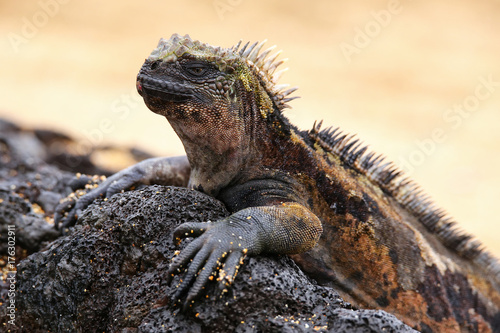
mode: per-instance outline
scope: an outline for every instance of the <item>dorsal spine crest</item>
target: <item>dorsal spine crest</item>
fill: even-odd
[[[422,189],[391,162],[386,162],[384,157],[368,151],[367,147],[352,135],[345,134],[336,128],[331,127],[321,130],[322,121],[314,124],[313,128],[308,134],[311,140],[327,153],[332,153],[339,157],[344,164],[364,175],[403,206],[408,211],[414,215],[427,229],[437,235],[444,245],[463,257],[477,262],[486,268],[500,282],[500,263],[484,249],[480,242],[458,228],[456,222],[443,210],[435,205],[430,197],[423,193]]]

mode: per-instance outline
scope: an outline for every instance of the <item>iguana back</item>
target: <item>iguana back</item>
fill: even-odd
[[[480,243],[458,229],[453,221],[427,197],[400,171],[391,164],[386,164],[381,156],[366,152],[366,148],[351,137],[331,128],[321,131],[319,125],[308,132],[301,132],[304,142],[314,153],[310,163],[302,163],[305,182],[310,184],[313,211],[323,223],[323,233],[316,247],[304,254],[292,255],[296,262],[306,271],[321,283],[339,288],[344,298],[361,307],[379,308],[396,314],[408,324],[423,331],[446,332],[464,331],[469,332],[494,332],[500,330],[500,265],[487,251],[482,249]]]

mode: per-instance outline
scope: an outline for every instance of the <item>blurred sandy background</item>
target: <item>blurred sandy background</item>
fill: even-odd
[[[476,235],[495,253],[500,256],[500,142],[500,0],[460,1],[361,0],[347,1],[260,1],[237,0],[192,1],[101,1],[42,0],[38,1],[0,1],[0,115],[30,127],[44,127],[64,131],[90,144],[114,143],[140,147],[158,155],[183,154],[182,146],[166,121],[146,108],[135,93],[135,77],[144,59],[156,45],[158,40],[177,32],[214,45],[229,47],[240,39],[253,41],[267,39],[269,45],[277,44],[287,58],[289,70],[280,81],[299,86],[301,99],[293,101],[288,116],[301,128],[310,128],[316,118],[356,134],[374,149],[404,167],[418,183],[468,231]]]

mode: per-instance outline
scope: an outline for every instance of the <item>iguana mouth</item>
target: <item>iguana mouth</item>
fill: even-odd
[[[165,101],[174,102],[184,102],[188,100],[192,97],[192,92],[184,86],[182,84],[169,82],[165,80],[160,80],[147,76],[149,75],[140,74],[137,79],[136,86],[139,94],[143,97],[156,97],[161,99]]]

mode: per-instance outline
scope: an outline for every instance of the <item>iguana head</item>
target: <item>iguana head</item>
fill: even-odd
[[[217,188],[207,189],[207,186],[223,186],[242,172],[249,159],[255,160],[261,149],[262,142],[271,142],[268,136],[273,128],[283,131],[285,118],[281,117],[281,111],[292,98],[286,97],[296,89],[282,90],[286,87],[274,84],[279,75],[275,70],[284,60],[277,60],[279,52],[272,56],[268,56],[273,48],[260,52],[264,43],[241,46],[241,42],[233,47],[225,49],[208,45],[192,39],[188,36],[174,34],[169,40],[161,39],[157,47],[146,60],[137,77],[137,88],[149,109],[166,117],[182,141],[192,168],[191,179],[198,179],[198,183],[192,186],[203,188],[208,192],[215,193]],[[197,177],[197,170],[202,170],[207,174]],[[207,179],[215,176],[218,171],[220,179]]]
[[[192,39],[187,35],[183,36],[175,34],[168,40],[160,39],[157,47],[146,60],[140,71],[137,80],[137,88],[150,109],[171,119],[182,117],[193,117],[201,120],[207,117],[214,118],[212,111],[219,110],[215,115],[228,116],[230,112],[242,111],[242,103],[252,97],[259,108],[259,112],[263,118],[275,111],[287,107],[286,103],[293,98],[285,97],[296,89],[283,90],[287,85],[277,86],[275,82],[280,73],[275,73],[276,69],[285,60],[275,61],[280,52],[268,57],[274,46],[260,53],[264,42],[251,45],[247,44],[240,49],[241,42],[231,48],[225,49],[208,45]]]

